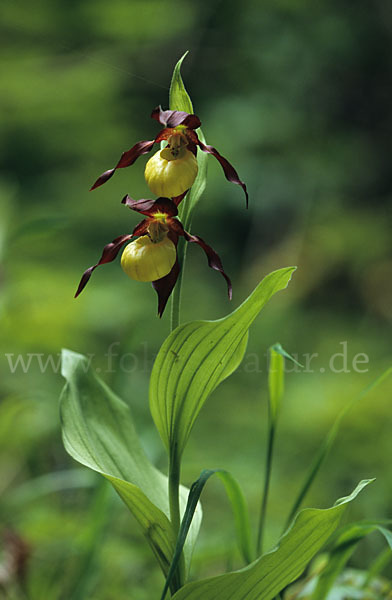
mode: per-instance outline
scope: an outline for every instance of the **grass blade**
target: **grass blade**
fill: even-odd
[[[341,422],[349,410],[360,400],[366,396],[386,379],[392,372],[392,367],[390,367],[364,389],[358,396],[353,399],[342,409],[318,450],[306,476],[304,482],[294,503],[291,509],[285,525],[286,529],[300,507],[303,501],[315,479],[322,465],[326,459],[330,451],[339,430]]]
[[[186,507],[181,524],[174,552],[173,558],[162,594],[161,600],[164,600],[180,561],[182,552],[202,490],[210,477],[215,474],[222,480],[233,511],[239,549],[246,563],[250,562],[251,558],[250,526],[248,513],[245,500],[240,487],[232,475],[227,471],[220,469],[207,470],[203,470],[199,478],[191,486]]]

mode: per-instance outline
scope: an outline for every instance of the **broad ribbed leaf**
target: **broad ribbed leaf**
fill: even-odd
[[[299,513],[290,529],[281,539],[277,548],[259,558],[246,568],[219,576],[188,584],[175,593],[172,600],[271,600],[289,584],[299,577],[309,562],[322,547],[339,524],[349,502],[353,500],[357,495],[371,480],[363,480],[357,487],[350,496],[342,499],[333,507],[325,510],[315,509],[304,509]]]
[[[251,324],[268,300],[278,291],[283,289],[287,286],[295,267],[288,267],[273,272],[266,276],[254,291],[242,305],[226,317],[216,321],[194,321],[177,327],[164,342],[155,361],[150,382],[150,404],[151,412],[158,430],[167,449],[175,446],[181,455],[193,425],[206,399],[222,380],[229,376],[241,362],[246,348],[246,334]]]
[[[166,576],[172,559],[176,538],[169,520],[168,489],[168,479],[151,464],[139,442],[129,407],[89,370],[88,360],[79,354],[63,350],[62,373],[66,380],[60,401],[63,441],[67,452],[80,463],[100,473],[108,479],[138,521],[159,562]],[[200,525],[201,514],[200,508],[185,549],[186,562],[189,567],[191,551]],[[181,492],[183,506],[185,507],[188,491],[184,487]]]

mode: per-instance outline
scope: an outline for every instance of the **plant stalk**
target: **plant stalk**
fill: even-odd
[[[177,446],[175,446],[170,454],[169,467],[169,495],[170,517],[173,528],[176,535],[178,534],[180,523],[179,491],[181,466],[177,451]]]
[[[180,323],[181,298],[181,294],[185,261],[186,257],[186,246],[184,238],[180,238],[178,242],[177,255],[180,267],[180,270],[177,281],[172,293],[171,314],[171,323],[170,328],[172,332]]]
[[[177,444],[175,444],[171,450],[169,460],[168,488],[169,494],[170,519],[176,538],[179,532],[181,522],[179,490],[180,486],[181,462],[177,449]],[[175,591],[181,587],[184,583],[185,574],[183,557],[173,578],[173,586],[175,587]]]
[[[263,489],[258,531],[257,538],[257,556],[261,555],[263,547],[263,538],[266,516],[270,484],[272,465],[273,454],[275,435],[276,428],[274,422],[271,422],[268,433],[267,448]]]

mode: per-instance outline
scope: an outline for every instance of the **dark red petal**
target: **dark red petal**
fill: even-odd
[[[187,235],[182,224],[178,219],[172,218],[169,223],[169,231],[175,234],[177,240],[178,240],[178,236],[183,236],[186,238]]]
[[[198,144],[202,151],[213,155],[217,159],[221,165],[224,171],[226,177],[228,181],[237,184],[241,186],[245,194],[246,198],[246,206],[248,209],[248,194],[246,186],[244,182],[240,180],[238,174],[234,168],[214,147],[207,145],[203,144],[199,139]]]
[[[113,261],[116,257],[119,251],[124,244],[133,237],[133,234],[128,234],[117,237],[113,242],[106,245],[103,250],[102,255],[98,263],[91,267],[86,270],[82,276],[76,293],[75,298],[80,294],[86,285],[90,278],[92,273],[97,266]]]
[[[171,270],[168,275],[158,280],[152,282],[152,285],[158,295],[158,314],[161,318],[165,308],[168,300],[176,283],[180,271],[180,267],[177,259]]]
[[[192,152],[196,157],[197,155],[197,145],[199,141],[196,132],[189,129],[185,131],[185,133],[188,143],[187,149]]]
[[[225,279],[227,283],[228,289],[228,296],[231,301],[232,297],[232,286],[230,278],[226,274],[219,256],[215,251],[198,236],[192,235],[185,231],[185,238],[188,242],[195,243],[202,247],[208,259],[208,263],[211,268],[215,270],[220,272]]]
[[[120,159],[115,167],[111,169],[104,172],[96,181],[90,189],[90,191],[95,189],[103,184],[110,179],[116,170],[116,169],[128,167],[134,163],[138,157],[149,152],[152,148],[156,141],[155,139],[151,141],[142,141],[137,143],[129,150],[123,153]]]
[[[186,126],[189,130],[193,130],[198,128],[201,126],[201,122],[198,116],[194,114],[190,114],[192,115],[189,115],[183,120],[181,124]]]
[[[183,125],[191,129],[195,129],[200,127],[201,123],[199,119],[196,115],[191,115],[183,111],[175,111],[169,110],[163,111],[161,106],[156,107],[150,116],[161,124],[171,128],[177,127],[179,125]]]
[[[176,204],[169,198],[161,197],[155,200],[149,199],[144,199],[136,201],[127,195],[122,200],[123,204],[136,211],[147,216],[152,217],[158,212],[167,214],[169,216],[176,216],[178,212]]]
[[[162,141],[167,140],[173,133],[173,128],[164,128],[158,133],[155,139],[155,142],[158,143]]]
[[[186,136],[188,140],[189,146],[188,144],[188,149],[190,149],[194,146],[195,146],[199,144],[199,139],[195,131],[191,130],[187,130],[185,133]]]
[[[149,219],[145,219],[139,223],[134,229],[132,233],[132,237],[143,235],[148,231]]]

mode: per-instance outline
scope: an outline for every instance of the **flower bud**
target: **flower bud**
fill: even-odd
[[[181,148],[176,157],[169,147],[157,152],[147,163],[145,170],[145,178],[148,185],[153,194],[157,196],[172,198],[180,195],[191,187],[195,180],[198,170],[198,166],[196,158],[193,153],[185,148]]]
[[[173,242],[166,236],[159,242],[152,242],[149,236],[145,235],[126,245],[121,258],[121,265],[125,273],[132,279],[145,282],[158,280],[167,275],[171,270],[176,260],[176,248]]]

